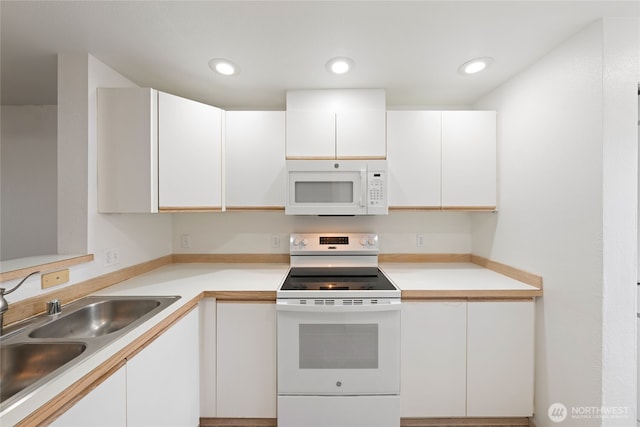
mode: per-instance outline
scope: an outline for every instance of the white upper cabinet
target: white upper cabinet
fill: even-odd
[[[408,208],[478,210],[494,210],[496,206],[496,113],[492,111],[388,111],[387,116],[387,131],[389,186],[389,207]]]
[[[193,101],[162,93],[150,88],[98,88],[98,211],[104,213],[147,213],[162,210],[219,210],[222,205],[222,150],[222,110]]]
[[[145,88],[99,88],[97,93],[98,111],[97,125],[98,173],[98,211],[104,213],[145,213],[158,211],[158,173],[157,120],[158,104],[157,90]]]
[[[285,111],[227,111],[226,116],[225,163],[225,189],[226,208],[230,210],[237,209],[283,209],[285,200]]]
[[[361,90],[303,90],[287,92],[286,145],[286,157],[290,159],[302,158],[321,159],[351,159],[355,158],[380,159],[386,158],[385,90],[371,89]]]
[[[496,113],[492,111],[444,111],[442,115],[442,206],[454,208],[495,208],[497,203],[496,194]]]
[[[441,111],[388,111],[387,116],[387,135],[388,141],[387,154],[389,177],[389,207],[415,207],[440,208],[441,202]]]
[[[318,111],[294,110],[286,112],[286,158],[305,158],[334,159],[336,155],[335,126],[335,113],[331,111]]]
[[[385,109],[380,110],[369,110],[347,111],[337,113],[336,118],[336,158],[340,159],[359,158],[368,157],[366,158],[382,159],[386,158],[386,140],[385,136],[386,130]]]
[[[158,92],[158,98],[159,196],[159,209],[164,210],[174,210],[191,209],[214,210],[222,207],[222,152],[221,148],[222,138],[222,110],[218,108],[169,94]]]

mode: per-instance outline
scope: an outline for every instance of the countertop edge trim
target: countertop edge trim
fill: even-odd
[[[12,303],[4,317],[5,326],[28,318],[43,313],[46,301],[55,298],[66,304],[126,280],[170,264],[189,263],[289,263],[289,254],[172,254],[131,266],[56,290]],[[525,290],[502,291],[498,290],[484,291],[442,291],[417,290],[403,291],[403,299],[426,298],[442,298],[453,297],[458,298],[475,297],[477,292],[479,297],[511,297],[511,293],[516,297],[542,296],[542,277],[525,271],[472,254],[443,254],[379,254],[379,263],[443,263],[470,262],[487,269],[535,287],[539,291]],[[206,296],[215,297],[221,300],[232,301],[275,301],[275,291],[205,291]]]
[[[470,254],[471,262],[482,267],[532,286],[541,290],[543,289],[543,277],[524,270],[518,269],[502,263],[497,262],[481,256]]]
[[[203,298],[214,298],[218,301],[223,302],[243,302],[247,303],[252,302],[276,302],[276,291],[240,291],[203,291]]]
[[[467,263],[471,262],[472,255],[468,253],[427,253],[421,254],[417,253],[413,254],[397,253],[381,253],[378,257],[379,263]]]
[[[402,291],[402,301],[430,300],[443,299],[497,299],[502,300],[525,299],[539,297],[543,295],[542,290],[537,289],[533,290],[406,290]]]
[[[77,265],[94,261],[94,255],[91,254],[75,256],[73,257],[22,268],[5,272],[0,274],[0,282],[3,282],[15,279],[20,279],[33,272],[38,271],[45,273],[49,271],[67,268]]]
[[[132,358],[180,320],[197,307],[202,295],[202,293],[189,301],[112,356],[95,368],[16,424],[17,427],[35,425],[48,425],[64,413],[76,403],[110,377],[113,373],[126,364],[127,360]]]
[[[172,263],[284,263],[289,264],[289,254],[282,253],[272,254],[268,253],[262,254],[250,254],[246,253],[236,254],[172,254]]]
[[[12,323],[26,319],[44,312],[46,305],[46,301],[53,299],[59,299],[63,305],[94,293],[103,289],[166,265],[171,264],[172,259],[172,255],[162,257],[128,267],[83,281],[78,283],[11,303],[8,310],[4,316],[5,326]]]

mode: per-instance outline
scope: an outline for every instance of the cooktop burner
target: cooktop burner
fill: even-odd
[[[297,267],[291,269],[280,290],[283,291],[368,291],[366,290],[383,291],[388,290],[392,291],[397,289],[381,271],[376,267]]]

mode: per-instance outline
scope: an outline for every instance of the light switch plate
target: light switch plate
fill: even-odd
[[[69,282],[69,269],[65,269],[60,271],[44,274],[41,277],[41,288],[43,289],[55,286]]]

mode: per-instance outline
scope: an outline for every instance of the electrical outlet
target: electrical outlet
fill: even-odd
[[[190,234],[182,234],[181,237],[181,248],[186,249],[190,248],[191,246],[191,238]]]
[[[423,234],[417,234],[416,237],[416,246],[419,247],[424,247],[425,239],[425,235]]]
[[[271,248],[275,249],[280,248],[280,236],[278,235],[271,235]]]
[[[103,252],[103,266],[107,267],[115,265],[119,263],[119,253],[118,249],[114,248],[110,248],[112,249],[104,249]]]

